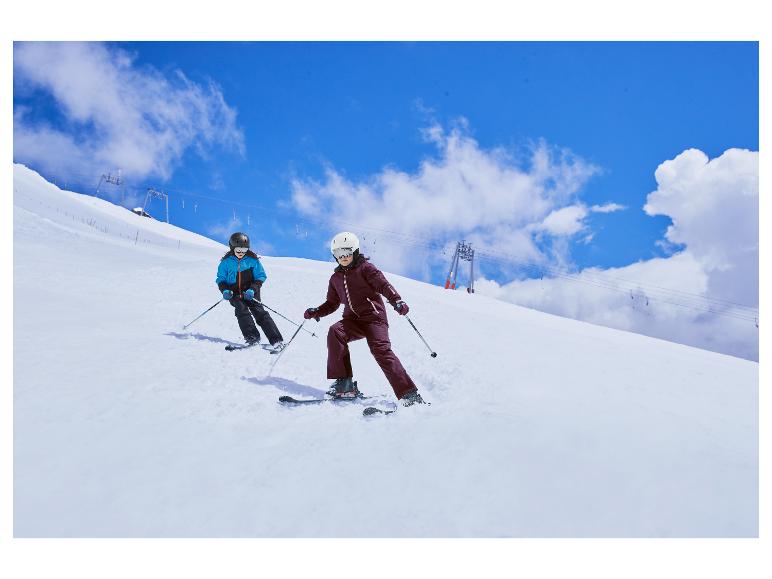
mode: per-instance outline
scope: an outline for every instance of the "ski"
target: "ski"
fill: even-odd
[[[296,399],[290,396],[281,396],[278,401],[285,404],[318,404],[328,402],[338,402],[342,403],[353,402],[372,398],[367,396],[359,396],[355,398],[346,399],[330,397],[309,399]]]
[[[291,406],[302,405],[316,405],[326,403],[333,403],[337,405],[344,405],[354,403],[360,403],[371,404],[381,397],[375,396],[359,396],[355,398],[347,399],[335,398],[331,397],[307,399],[297,399],[290,396],[281,396],[278,401],[285,405]],[[383,402],[392,405],[395,403],[385,400]]]
[[[363,416],[370,416],[379,414],[388,415],[394,413],[399,407],[399,405],[395,404],[393,409],[389,410],[385,410],[380,408],[369,406],[363,410]],[[431,403],[423,401],[419,404],[431,405]]]
[[[362,414],[365,416],[369,416],[373,415],[378,414],[388,415],[396,412],[396,408],[393,410],[383,410],[372,406],[364,409]]]
[[[280,403],[291,405],[316,404],[320,404],[326,402],[330,402],[336,399],[332,398],[306,399],[296,399],[290,396],[282,396],[278,399]],[[356,400],[357,399],[352,399],[348,402]]]
[[[248,349],[261,344],[257,342],[250,344],[229,344],[225,346],[225,351],[233,351],[237,350]]]

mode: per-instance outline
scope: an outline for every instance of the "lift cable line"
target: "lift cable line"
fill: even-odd
[[[654,290],[676,294],[685,297],[686,299],[697,298],[703,301],[707,301],[757,312],[758,308],[719,298],[711,298],[679,290],[648,283],[644,284],[636,281],[617,277],[590,271],[586,269],[581,272],[581,275],[598,279],[602,281],[610,281],[617,284],[630,284],[635,289],[639,288],[643,289],[650,288]],[[571,275],[576,275],[568,270],[560,270],[552,266],[543,265],[536,262],[527,262],[552,273],[567,273]],[[488,250],[479,252],[491,256],[497,255],[508,258],[512,256],[493,251]]]
[[[268,207],[268,206],[251,203],[246,203],[199,194],[177,189],[170,189],[166,188],[165,190],[170,193],[180,196],[203,199],[224,204],[230,206],[237,206],[246,208],[257,209],[267,212],[290,211],[280,206]]]
[[[715,313],[724,313],[725,308],[732,308],[739,311],[731,313],[732,317],[749,320],[758,315],[758,310],[744,305],[688,293],[631,281],[618,279],[585,272],[575,273],[543,265],[521,262],[520,266],[530,271],[538,273],[541,278],[546,272],[550,276],[594,285],[620,291],[624,293],[633,292],[641,293],[647,297],[661,302],[667,299],[669,303],[675,304],[674,300],[681,300],[677,304]],[[508,258],[491,255],[486,255],[489,260],[495,260],[499,262],[513,262]]]
[[[758,308],[719,298],[711,298],[679,290],[664,287],[606,275],[597,273],[589,273],[585,269],[580,275],[594,278],[600,281],[620,285],[625,283],[632,285],[632,289],[638,289],[652,291],[656,290],[680,295],[687,299],[695,299],[701,301],[715,302],[729,306],[745,309],[757,313]],[[565,269],[561,269],[531,260],[527,260],[508,254],[487,249],[483,250],[477,249],[477,254],[491,258],[500,258],[507,262],[531,269],[536,268],[554,276],[575,276],[578,275]],[[420,245],[426,248],[435,250],[444,248],[445,244],[437,242],[382,229],[378,230],[357,225],[361,229],[368,229],[387,234],[394,237],[399,237],[413,241],[413,245]],[[346,223],[346,225],[355,226],[354,224]]]
[[[476,257],[503,266],[514,267],[542,279],[546,276],[632,295],[637,294],[648,300],[755,323],[758,327],[758,307],[751,306],[719,298],[713,298],[680,290],[618,277],[585,269],[579,273],[492,249],[478,249],[473,250]],[[379,228],[364,226],[360,223],[353,223],[333,218],[325,218],[319,223],[334,224],[387,236],[404,246],[410,246],[446,254],[455,242],[451,240],[439,241]],[[279,205],[268,207],[264,205],[244,203],[175,189],[166,191],[182,196],[203,199],[231,206],[258,209],[267,213],[291,213],[291,207]],[[101,187],[103,181],[110,184],[124,186],[124,181],[120,174],[116,177],[104,173],[97,188]],[[168,193],[161,193],[166,196],[168,223]],[[470,288],[473,283],[471,273],[470,278]],[[151,186],[148,190],[158,191]],[[194,211],[198,208],[195,203]]]
[[[709,297],[646,283],[639,282],[584,270],[578,273],[532,261],[518,259],[510,255],[488,250],[480,250],[477,252],[491,259],[496,259],[511,262],[515,262],[522,267],[532,271],[536,270],[542,273],[547,273],[556,277],[576,277],[580,276],[601,284],[609,284],[625,290],[641,291],[651,295],[662,293],[667,294],[674,294],[667,297],[680,298],[689,301],[705,303],[711,303],[718,307],[732,307],[745,310],[749,313],[758,312],[757,308],[722,299]]]
[[[670,296],[661,296],[645,293],[644,295],[652,302],[663,303],[702,312],[709,313],[739,320],[746,321],[757,322],[757,316],[747,316],[740,312],[713,309],[709,304],[698,304],[693,301],[689,303],[678,302],[671,299],[666,299]],[[554,273],[552,277],[563,279],[568,281],[581,283],[599,288],[615,291],[625,294],[629,293],[632,289],[608,283],[603,283],[596,280],[584,279],[579,275],[574,275],[558,273]],[[494,257],[488,256],[489,260],[501,263],[511,263],[510,261],[499,257]],[[542,267],[523,264],[525,268],[537,272],[543,271]]]
[[[731,301],[703,296],[679,290],[593,273],[574,273],[567,270],[558,268],[497,251],[476,249],[476,255],[498,264],[515,266],[540,277],[548,276],[627,294],[631,291],[640,292],[653,301],[736,319],[758,323],[758,309]],[[384,234],[406,245],[436,251],[446,249],[448,244],[383,229],[369,227],[331,218],[326,221],[342,225]],[[745,311],[734,312],[715,308],[728,308],[730,307]],[[682,301],[672,301],[678,299]]]

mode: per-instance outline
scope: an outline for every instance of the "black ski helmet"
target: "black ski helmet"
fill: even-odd
[[[236,232],[230,236],[229,242],[229,246],[231,250],[237,247],[243,247],[250,248],[250,243],[249,238],[246,233],[240,232]]]

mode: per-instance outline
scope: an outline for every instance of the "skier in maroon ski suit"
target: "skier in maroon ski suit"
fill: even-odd
[[[359,241],[353,233],[343,232],[334,237],[330,248],[339,265],[330,278],[325,302],[316,308],[309,308],[304,313],[304,319],[318,319],[336,311],[342,302],[344,306],[343,319],[329,327],[327,342],[328,351],[327,378],[336,380],[329,393],[337,398],[356,398],[359,394],[353,375],[348,344],[352,341],[365,338],[371,351],[397,396],[405,406],[424,402],[412,380],[392,350],[388,332],[388,320],[382,294],[401,316],[409,312],[408,306],[378,268],[359,252]]]

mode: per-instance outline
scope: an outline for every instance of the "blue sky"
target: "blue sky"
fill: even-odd
[[[588,181],[582,197],[590,203],[618,202],[632,210],[594,217],[595,242],[575,245],[573,256],[578,266],[617,266],[657,254],[655,243],[670,221],[665,217],[649,217],[638,210],[656,186],[652,173],[660,163],[693,146],[714,157],[731,147],[758,149],[758,52],[754,43],[539,43],[155,43],[122,45],[138,53],[138,62],[167,70],[178,68],[197,81],[215,78],[228,102],[237,108],[247,147],[246,158],[215,157],[225,183],[222,195],[246,202],[273,202],[288,195],[288,174],[320,177],[323,162],[329,162],[354,180],[365,179],[391,164],[411,173],[433,150],[420,137],[420,130],[433,120],[445,125],[460,117],[468,119],[471,133],[483,148],[517,147],[537,138],[570,150],[600,166],[604,173]],[[198,190],[209,181],[196,158],[178,174],[179,189]],[[288,248],[283,242],[277,249],[293,254],[309,251],[302,246]]]
[[[109,44],[108,49],[128,52],[136,70],[154,69],[171,79],[179,70],[194,84],[217,83],[225,101],[237,114],[236,123],[244,138],[244,156],[224,147],[208,147],[204,159],[191,148],[173,163],[170,176],[124,174],[128,186],[142,190],[149,184],[172,192],[172,221],[205,234],[209,225],[246,210],[226,201],[270,208],[250,215],[249,229],[260,239],[269,214],[271,243],[279,254],[318,256],[318,248],[281,233],[285,229],[294,233],[293,213],[273,210],[277,203],[289,197],[291,177],[319,178],[328,162],[352,181],[365,180],[391,165],[411,174],[435,149],[421,137],[421,130],[434,122],[446,127],[460,116],[468,120],[469,132],[484,150],[503,146],[514,151],[539,138],[554,146],[566,149],[599,167],[601,173],[587,180],[580,193],[586,203],[620,203],[628,210],[592,216],[593,242],[574,244],[571,255],[577,266],[620,266],[662,252],[655,244],[670,221],[665,216],[649,217],[640,210],[648,193],[655,190],[654,171],[659,164],[688,148],[698,148],[713,158],[732,146],[758,150],[758,52],[756,43],[552,42],[397,43],[317,42],[148,42]],[[46,90],[16,90],[14,105],[35,107],[29,122],[48,122],[64,131],[72,128]],[[196,214],[180,209],[184,192],[224,199],[224,204],[200,200]],[[101,173],[96,166],[84,184],[93,186]],[[84,168],[73,167],[72,183]]]
[[[731,255],[752,264],[753,256],[740,255],[730,233],[747,225],[735,221],[706,231],[681,225],[710,219],[691,210],[703,191],[723,182],[711,202],[712,215],[730,214],[731,194],[758,162],[759,86],[758,42],[122,42],[77,44],[19,43],[14,44],[14,158],[73,190],[92,193],[102,173],[121,169],[132,204],[140,204],[149,185],[170,193],[171,222],[225,242],[233,230],[248,231],[257,249],[267,254],[330,259],[326,241],[338,230],[351,229],[364,238],[366,251],[385,269],[435,283],[444,281],[455,241],[466,238],[478,250],[479,291],[523,303],[522,280],[592,270],[604,274],[603,284],[633,277],[643,292],[664,286],[695,296],[752,306],[758,305],[758,193],[737,212],[755,234],[756,269],[744,265],[752,291],[739,294],[710,275],[737,263],[717,264],[715,255]],[[736,148],[752,156],[738,162],[722,155]],[[669,266],[686,261],[675,273],[662,274],[660,259]],[[658,271],[645,273],[628,269],[643,263]],[[164,213],[156,200],[149,210],[159,218]],[[120,202],[108,186],[103,193]]]

